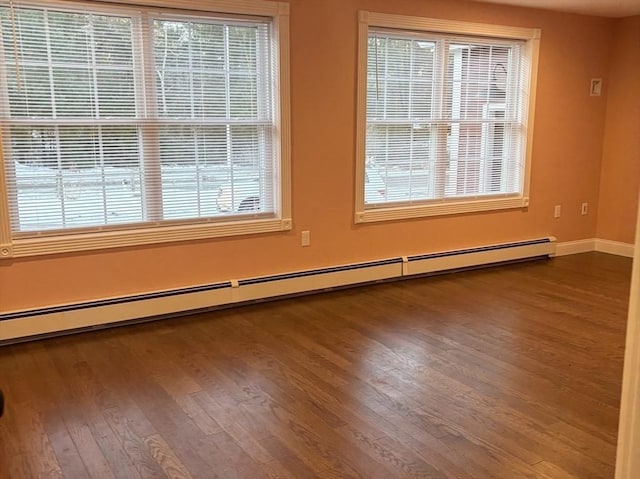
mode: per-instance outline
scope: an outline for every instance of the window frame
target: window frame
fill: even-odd
[[[356,224],[372,222],[477,212],[521,208],[526,208],[529,204],[530,172],[531,168],[539,48],[541,29],[516,27],[409,16],[364,11],[360,11],[358,25],[357,118],[355,196],[355,211],[354,220]],[[365,183],[364,179],[366,164],[367,105],[368,46],[370,29],[389,29],[410,35],[413,32],[472,36],[510,40],[525,41],[525,57],[528,61],[528,97],[526,115],[523,119],[526,135],[523,142],[523,150],[524,162],[522,192],[518,194],[505,194],[489,195],[480,197],[431,199],[410,204],[365,206]]]
[[[200,14],[205,18],[215,15],[267,17],[271,23],[271,53],[273,100],[273,131],[272,146],[274,159],[273,172],[274,181],[273,192],[274,213],[265,217],[264,213],[234,217],[227,221],[208,218],[188,220],[182,223],[155,225],[150,220],[147,224],[121,225],[115,228],[89,227],[53,235],[39,234],[24,237],[11,231],[11,210],[8,199],[8,179],[5,171],[3,141],[4,134],[0,134],[0,241],[0,260],[22,257],[86,251],[122,247],[206,239],[251,234],[280,232],[292,229],[291,211],[290,90],[289,23],[289,3],[260,0],[211,0],[204,5],[199,0],[182,0],[178,3],[167,0],[124,0],[93,4],[87,1],[25,0],[18,3],[17,7],[34,6],[119,14],[126,10],[134,11],[141,6],[157,15],[168,13],[172,18],[181,14],[192,18]]]

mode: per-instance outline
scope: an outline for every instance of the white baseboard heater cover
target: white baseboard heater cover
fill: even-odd
[[[282,274],[237,280],[131,296],[5,313],[0,314],[0,345],[30,339],[70,333],[187,313],[236,304],[383,280],[448,271],[504,262],[551,256],[555,255],[555,238],[550,237],[538,239],[404,257]]]

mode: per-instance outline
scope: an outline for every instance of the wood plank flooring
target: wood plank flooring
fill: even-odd
[[[0,348],[0,385],[8,399],[5,415],[0,421],[0,478],[96,478],[347,479],[441,478],[460,479],[613,479],[625,327],[631,264],[629,259],[598,253],[585,254],[370,286],[163,321],[10,346]]]

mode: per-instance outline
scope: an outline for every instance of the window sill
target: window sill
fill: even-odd
[[[286,231],[291,230],[292,226],[291,219],[270,219],[239,221],[223,224],[208,224],[171,226],[102,232],[22,239],[14,239],[12,243],[0,245],[0,260],[13,258],[66,253],[115,248],[205,239],[252,234]]]
[[[408,206],[396,206],[371,208],[356,212],[355,217],[355,224],[363,223],[436,216],[451,215],[478,212],[512,209],[529,207],[529,197],[516,196],[518,197],[513,197],[454,200],[445,200]]]

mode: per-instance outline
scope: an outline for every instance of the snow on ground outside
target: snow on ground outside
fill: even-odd
[[[14,162],[16,184],[18,188],[18,203],[21,232],[30,231],[144,222],[143,211],[144,204],[141,188],[141,176],[139,168],[113,167],[67,170],[60,170]],[[228,166],[210,165],[200,166],[162,165],[162,195],[164,216],[166,220],[223,215],[217,209],[216,200],[220,186],[231,182],[232,174]],[[243,182],[258,176],[255,170],[235,168],[233,172],[234,183]]]
[[[142,182],[140,168],[116,167],[60,170],[14,162],[16,183],[18,187],[19,231],[23,232],[137,223],[144,222],[144,202],[141,186]],[[221,186],[234,184],[233,194],[240,198],[256,195],[256,181],[252,188],[250,180],[258,178],[258,172],[248,168],[234,168],[233,173],[227,165],[161,165],[163,217],[170,220],[223,216],[234,212],[225,213],[218,210],[216,200]],[[395,179],[388,171],[367,167],[368,175],[379,180],[365,185],[365,199],[367,203],[408,200],[408,191],[412,190],[407,173]],[[429,193],[422,187],[413,190],[412,199],[426,199]],[[380,178],[380,171],[387,173],[385,178]],[[253,191],[244,191],[248,187]]]

